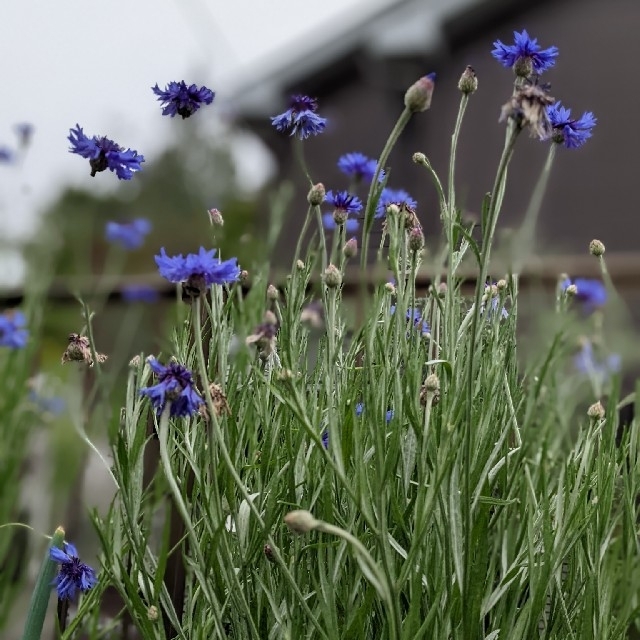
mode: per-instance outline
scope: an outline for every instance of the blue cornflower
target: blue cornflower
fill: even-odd
[[[357,403],[355,407],[355,411],[356,417],[361,417],[364,411],[364,403]],[[386,413],[385,419],[387,424],[391,421],[394,415],[393,409],[389,409]]]
[[[24,328],[26,324],[26,318],[22,312],[18,310],[10,310],[0,316],[0,346],[16,349],[25,347],[28,339],[28,331]]]
[[[151,232],[151,224],[148,219],[139,218],[127,223],[108,222],[105,229],[105,237],[110,242],[121,245],[124,249],[133,250],[139,248],[143,245],[145,236]]]
[[[619,354],[612,354],[606,355],[599,353],[594,353],[593,345],[590,341],[584,340],[581,349],[574,357],[574,365],[578,371],[595,378],[602,384],[607,381],[611,374],[616,373],[621,369],[621,358]]]
[[[370,183],[373,178],[377,165],[377,160],[371,159],[359,152],[343,154],[339,159],[337,165],[340,170],[345,174],[358,180],[363,180]],[[384,171],[381,170],[377,180],[380,182],[384,179]]]
[[[596,279],[576,278],[573,282],[568,278],[561,283],[561,287],[563,292],[573,283],[577,290],[575,298],[582,303],[585,310],[590,312],[604,305],[607,299],[607,293],[605,285],[600,280]]]
[[[73,600],[77,591],[85,592],[91,589],[98,582],[94,571],[92,568],[80,561],[76,548],[73,544],[65,542],[63,550],[56,547],[50,547],[50,558],[59,564],[59,570],[52,584],[56,587],[59,600]]]
[[[199,88],[196,84],[187,85],[183,80],[179,82],[170,82],[167,86],[165,90],[160,89],[157,83],[152,89],[163,106],[162,115],[168,115],[172,117],[179,115],[184,119],[192,115],[204,104],[208,105],[213,102],[215,95],[213,91],[204,86]]]
[[[396,190],[388,188],[384,188],[381,193],[376,209],[375,218],[380,218],[385,217],[387,208],[392,204],[396,204],[401,207],[403,205],[411,209],[415,209],[417,206],[417,202],[403,189]]]
[[[334,192],[330,190],[330,191],[326,193],[325,201],[333,206],[336,210],[344,211],[347,214],[355,214],[362,210],[362,202],[357,196],[349,194],[347,191],[340,191]]]
[[[491,53],[503,66],[513,68],[518,76],[530,77],[532,73],[540,74],[553,66],[558,55],[558,48],[554,46],[541,50],[536,38],[531,39],[525,29],[522,33],[514,32],[514,45],[505,45],[499,40],[493,43],[495,48]]]
[[[422,335],[430,334],[430,329],[429,325],[426,320],[423,320],[422,315],[422,311],[417,308],[411,308],[413,309],[408,309],[406,315],[407,321],[412,321],[414,326],[415,327],[420,329]],[[394,315],[396,310],[396,305],[391,305],[390,309],[389,311],[391,315]]]
[[[554,142],[561,143],[567,148],[577,148],[583,145],[592,135],[592,130],[597,121],[592,112],[584,112],[582,116],[578,119],[571,119],[571,110],[562,106],[560,102],[556,103],[547,107],[547,113],[550,123],[553,128],[552,138]]]
[[[180,254],[172,257],[167,255],[163,246],[155,259],[160,275],[171,282],[184,282],[194,278],[202,278],[207,286],[215,284],[224,284],[237,281],[240,275],[240,270],[237,264],[237,257],[225,261],[215,258],[216,250],[214,249],[207,251],[202,246],[197,254],[189,254],[185,257]]]
[[[326,230],[333,230],[337,227],[333,214],[328,213],[324,213],[322,217],[323,221],[323,225]],[[359,221],[354,218],[348,218],[344,224],[344,227],[347,233],[352,233],[359,229]]]
[[[283,113],[271,118],[273,126],[280,132],[288,133],[292,136],[296,136],[300,139],[305,139],[312,135],[318,135],[325,129],[327,120],[317,115],[317,100],[304,95],[292,95],[289,109]]]
[[[158,383],[153,386],[140,389],[140,395],[149,397],[158,415],[161,415],[168,401],[171,403],[170,415],[176,417],[189,417],[198,411],[200,405],[205,402],[194,386],[193,375],[186,367],[174,361],[165,366],[161,365],[155,358],[151,357],[147,361],[158,379]]]
[[[127,285],[122,288],[121,291],[122,298],[127,302],[135,302],[139,301],[143,302],[152,303],[157,301],[159,297],[157,290],[152,287],[144,285]]]
[[[29,400],[42,412],[57,416],[61,414],[65,409],[66,403],[64,399],[60,397],[54,396],[47,397],[39,394],[35,389],[30,389],[28,396]]]
[[[0,163],[10,164],[14,162],[15,156],[14,152],[10,148],[6,146],[0,146]]]
[[[321,438],[322,444],[325,449],[328,449],[329,443],[329,433],[327,429],[326,429],[321,433]]]
[[[134,172],[139,171],[144,160],[144,156],[137,154],[137,151],[121,147],[113,141],[105,137],[94,136],[90,138],[85,135],[82,128],[77,124],[75,129],[71,129],[68,138],[71,144],[70,152],[75,153],[90,161],[91,173],[92,178],[99,172],[108,169],[116,173],[117,177],[122,180],[128,180],[132,178]]]

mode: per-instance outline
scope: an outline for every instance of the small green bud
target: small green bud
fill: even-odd
[[[589,252],[594,256],[599,257],[605,254],[605,246],[601,241],[597,239],[593,239],[589,245]]]
[[[344,246],[342,250],[343,253],[346,258],[352,258],[356,256],[358,252],[358,247],[357,238],[353,237],[347,241]]]
[[[405,107],[409,109],[413,113],[426,111],[430,106],[434,87],[435,73],[430,73],[417,81],[406,91],[404,99]]]
[[[298,534],[304,534],[313,530],[316,526],[318,521],[314,518],[310,512],[305,510],[294,510],[285,515],[284,522],[291,531]]]
[[[340,286],[342,282],[342,275],[339,269],[335,265],[331,264],[325,269],[324,275],[324,280],[327,287],[332,288],[336,288]]]
[[[473,68],[468,65],[462,74],[458,83],[458,87],[461,92],[465,94],[472,94],[476,91],[478,86],[478,82],[476,74]]]
[[[325,186],[321,183],[317,183],[316,185],[312,186],[308,194],[307,199],[309,204],[313,206],[317,206],[321,205],[324,200],[326,193]]]
[[[598,401],[590,406],[587,412],[588,417],[594,420],[603,420],[605,416],[605,410],[603,406],[600,401]]]

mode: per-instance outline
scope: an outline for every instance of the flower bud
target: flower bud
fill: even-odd
[[[431,73],[417,80],[406,92],[404,99],[405,107],[414,113],[418,112],[422,112],[429,109],[434,88],[435,73]]]
[[[396,289],[395,285],[391,282],[387,282],[386,284],[385,282],[385,288],[386,292],[392,295],[396,294]]]
[[[346,222],[348,217],[348,213],[345,209],[341,208],[335,208],[333,212],[333,219],[336,225],[339,226],[344,225]]]
[[[249,272],[246,270],[242,270],[240,274],[240,281],[241,283],[245,284],[248,282],[249,278]]]
[[[302,260],[298,259],[296,262],[296,267],[299,271],[303,271],[305,268],[305,264]]]
[[[211,226],[218,226],[222,227],[224,225],[224,221],[221,213],[217,208],[213,208],[208,210]]]
[[[325,269],[324,275],[324,280],[327,287],[332,288],[336,288],[340,286],[342,282],[342,276],[340,271],[335,265],[331,264]]]
[[[357,256],[358,250],[357,238],[353,237],[347,241],[343,247],[342,252],[346,258],[352,258]]]
[[[411,252],[415,253],[419,251],[423,248],[424,244],[424,236],[422,230],[419,226],[414,226],[411,230],[408,235],[408,245]]]
[[[303,534],[311,531],[317,526],[317,521],[308,510],[294,510],[285,515],[284,522],[291,531],[298,534]]]
[[[600,401],[598,401],[590,406],[587,412],[588,417],[594,420],[603,420],[605,416],[605,410],[603,406]]]
[[[441,282],[438,286],[437,294],[440,298],[444,298],[446,295],[448,287],[447,283],[443,282]]]
[[[157,607],[153,605],[152,605],[148,607],[147,612],[147,616],[148,620],[154,622],[158,620],[159,614]]]
[[[605,254],[605,246],[601,241],[597,239],[593,239],[589,245],[589,252],[594,256],[599,257]]]
[[[267,294],[267,299],[273,301],[277,301],[279,298],[279,292],[277,288],[272,284],[270,284],[267,289],[266,296]]]
[[[139,368],[141,361],[140,357],[141,356],[137,355],[130,360],[129,365],[130,368],[135,370]]]
[[[427,165],[429,164],[427,158],[425,154],[421,152],[417,152],[413,154],[412,159],[415,164],[420,164]]]
[[[574,284],[570,284],[572,285],[567,286],[565,290],[565,293],[567,297],[573,297],[577,295],[578,291],[577,286]]]
[[[429,374],[426,379],[424,383],[425,387],[428,392],[436,392],[440,390],[440,382],[438,376],[435,374]]]
[[[458,87],[461,92],[465,94],[472,94],[476,91],[478,86],[478,82],[475,71],[472,67],[468,65],[462,74],[458,83]]]
[[[326,192],[324,185],[321,183],[317,183],[316,185],[312,186],[308,194],[307,199],[309,204],[313,206],[317,206],[321,205],[325,198]]]

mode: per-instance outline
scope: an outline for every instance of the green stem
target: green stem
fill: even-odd
[[[308,169],[304,155],[303,145],[303,141],[297,137],[293,139],[294,154],[304,174],[308,180],[311,186],[313,186],[313,182],[310,176],[310,173]]]
[[[480,271],[476,285],[475,300],[471,325],[471,335],[465,360],[467,364],[467,386],[465,408],[465,423],[463,452],[466,469],[464,476],[464,495],[463,504],[467,505],[464,511],[464,546],[465,544],[463,587],[463,602],[469,601],[471,586],[470,582],[471,574],[470,568],[471,562],[471,494],[469,465],[472,455],[473,392],[477,365],[475,354],[478,331],[481,315],[481,301],[484,291],[492,242],[503,198],[508,166],[512,156],[516,140],[521,129],[513,123],[509,123],[505,144],[496,174],[486,221],[483,231]],[[463,609],[464,628],[470,628],[471,621],[466,621],[470,611]]]
[[[392,595],[392,586],[384,573],[382,573],[369,552],[357,538],[343,529],[320,520],[315,520],[314,530],[342,538],[354,548],[360,561],[361,568],[380,596],[388,609],[388,616],[390,631],[387,637],[391,640],[400,638],[401,624],[401,617],[397,602]]]
[[[262,517],[237,471],[226,446],[213,404],[209,386],[208,373],[202,343],[202,332],[200,314],[200,299],[196,299],[196,312],[194,316],[194,331],[198,364],[198,369],[204,389],[204,393],[214,439],[218,445],[224,463],[235,484],[243,497],[258,525],[266,535],[266,539],[272,550],[273,556],[283,575],[289,583],[304,613],[324,640],[329,639],[309,607],[305,598],[290,572],[288,567],[281,555],[275,542],[268,530]]]
[[[383,169],[392,150],[411,117],[412,113],[409,109],[405,107],[394,127],[381,153],[370,185],[365,208],[365,217],[363,226],[361,264],[364,269],[367,263],[369,237],[373,221],[375,210],[374,194],[379,185],[379,178],[380,174]]]
[[[39,572],[31,599],[23,633],[22,640],[40,640],[51,592],[51,584],[56,574],[57,564],[50,556],[49,549],[53,547],[63,549],[65,531],[59,526],[54,533]]]

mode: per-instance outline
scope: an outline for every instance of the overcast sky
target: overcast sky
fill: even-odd
[[[180,119],[163,118],[150,86],[183,79],[211,87],[223,103],[224,97],[241,78],[258,77],[265,59],[272,64],[289,42],[295,41],[320,29],[325,33],[339,16],[390,3],[394,0],[328,0],[301,8],[292,0],[114,0],[99,2],[87,0],[59,0],[51,3],[40,0],[0,0],[0,70],[3,98],[0,102],[0,146],[15,146],[14,124],[30,121],[36,127],[32,145],[21,166],[0,165],[0,237],[6,240],[33,230],[38,210],[63,186],[70,183],[100,189],[116,183],[116,175],[108,171],[90,179],[87,161],[68,152],[68,129],[79,122],[87,135],[107,135],[123,146],[135,149],[150,159],[170,140],[172,127],[180,125]]]

